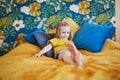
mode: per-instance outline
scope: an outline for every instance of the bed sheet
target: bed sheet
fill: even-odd
[[[107,40],[101,52],[97,53],[93,53],[85,50],[78,50],[80,51],[85,55],[83,67],[73,66],[74,65],[69,65],[61,61],[48,57],[33,58],[32,56],[38,52],[40,50],[42,50],[37,46],[33,45],[29,43],[24,43],[15,48],[5,55],[1,57],[0,58],[0,80],[120,80],[120,75],[119,77],[120,71],[120,44],[116,43],[116,42],[111,40]]]

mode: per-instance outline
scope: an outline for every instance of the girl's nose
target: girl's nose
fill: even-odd
[[[67,36],[67,32],[65,35]]]

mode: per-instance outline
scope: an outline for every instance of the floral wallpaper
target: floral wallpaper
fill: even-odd
[[[42,29],[46,30],[49,28],[53,29],[57,23],[61,22],[64,18],[68,17],[72,18],[75,22],[81,26],[84,22],[88,22],[94,24],[98,24],[110,26],[116,26],[114,25],[115,13],[115,0],[0,0],[0,55],[3,55],[9,51],[14,48],[22,42],[24,41],[23,36],[32,32],[38,29]]]

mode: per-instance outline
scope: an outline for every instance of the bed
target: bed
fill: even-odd
[[[85,50],[78,50],[80,51],[85,55],[83,67],[73,66],[74,65],[69,65],[61,61],[54,59],[50,57],[45,57],[35,58],[31,57],[38,52],[38,51],[42,49],[40,48],[39,47],[29,43],[23,43],[18,46],[9,52],[5,55],[0,57],[0,80],[120,80],[120,75],[119,77],[120,71],[120,44],[112,40],[108,39],[107,39],[103,47],[101,52],[95,53]]]

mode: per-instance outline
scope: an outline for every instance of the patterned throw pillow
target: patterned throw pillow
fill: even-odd
[[[72,32],[74,34],[77,32],[80,27],[76,22],[71,19],[71,18],[68,17],[63,20],[63,21],[67,23],[71,26]]]
[[[73,35],[77,32],[80,27],[76,22],[71,19],[71,18],[68,17],[64,19],[63,22],[65,22],[69,24],[72,30]],[[46,33],[47,33],[51,34],[56,33],[56,28],[54,29],[48,29]]]

